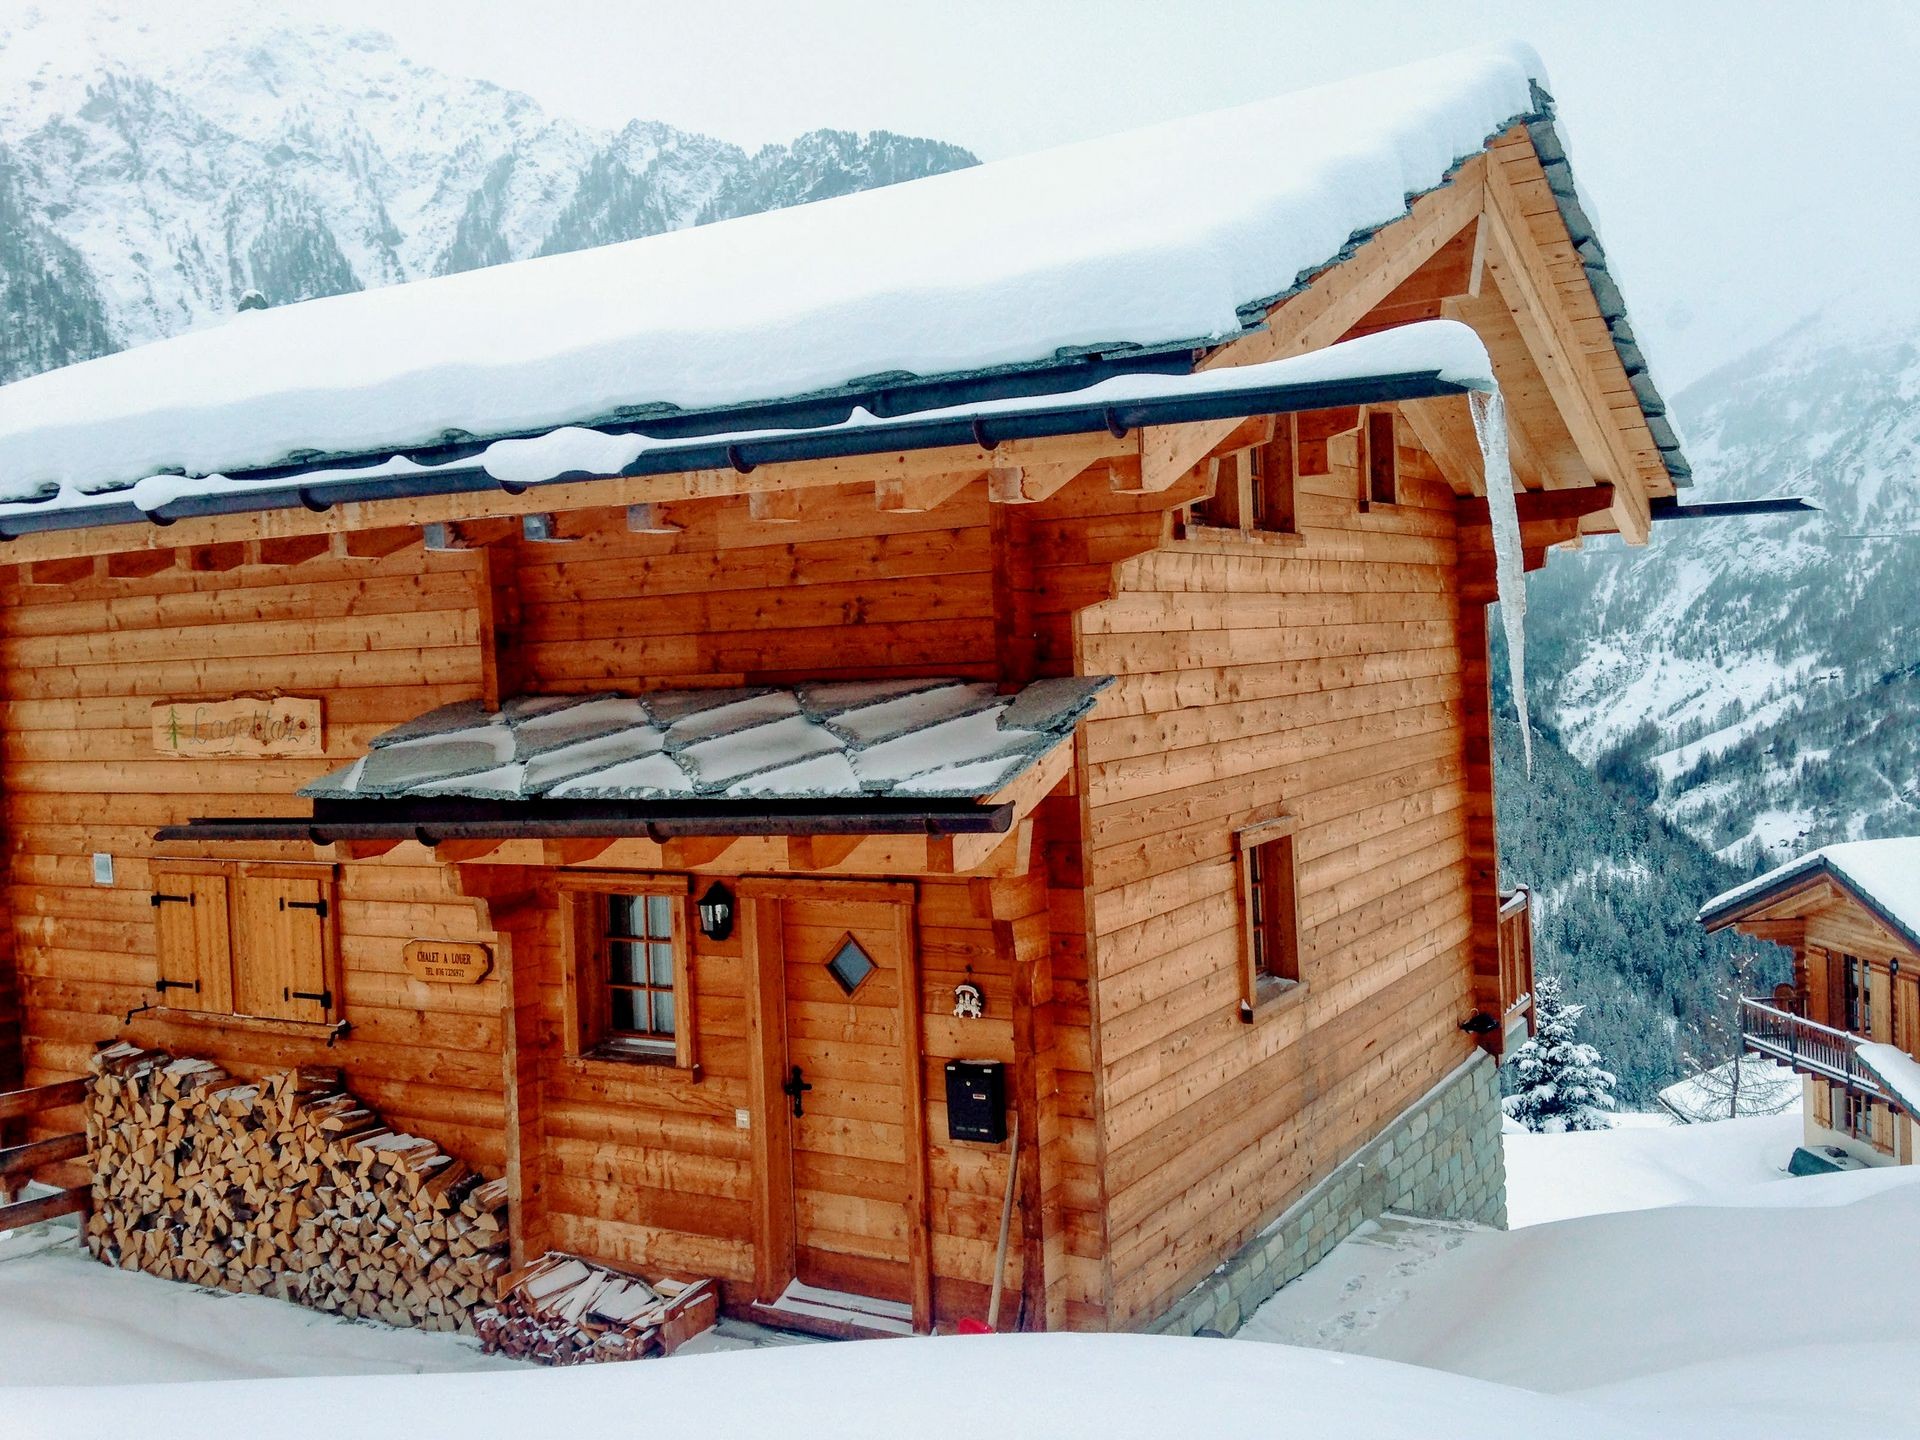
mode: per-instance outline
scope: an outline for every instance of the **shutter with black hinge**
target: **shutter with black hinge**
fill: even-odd
[[[272,872],[242,874],[236,911],[237,949],[235,1009],[240,1013],[297,1021],[324,1022],[335,1017],[339,1003],[332,986],[332,883],[327,875]]]
[[[218,1012],[229,1012],[232,1000],[232,963],[227,876],[216,873],[165,871],[155,867],[151,899],[156,935],[156,1004],[178,1009]]]

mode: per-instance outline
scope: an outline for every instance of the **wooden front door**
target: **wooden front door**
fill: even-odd
[[[760,981],[779,996],[761,995],[763,1102],[769,1111],[761,1153],[774,1174],[763,1190],[761,1235],[768,1250],[761,1269],[762,1300],[775,1300],[788,1282],[910,1306],[918,1329],[930,1322],[924,1171],[925,1149],[912,886],[821,881],[779,886],[755,901]]]

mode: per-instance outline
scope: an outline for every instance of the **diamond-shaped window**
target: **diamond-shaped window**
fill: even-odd
[[[876,967],[875,963],[850,933],[826,964],[826,968],[845,993],[851,996]]]

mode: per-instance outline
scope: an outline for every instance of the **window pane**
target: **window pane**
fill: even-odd
[[[646,898],[646,912],[649,937],[657,939],[670,938],[672,933],[671,912],[672,901],[669,896],[655,895]]]
[[[608,971],[607,978],[610,982],[632,984],[645,982],[647,978],[644,968],[645,958],[644,947],[635,943],[615,940],[608,943]]]
[[[657,986],[671,987],[674,979],[673,948],[671,944],[656,943],[649,946],[651,958],[651,983]]]
[[[610,995],[610,1030],[632,1033],[643,1029],[642,1012],[644,997],[631,991],[611,990]]]
[[[675,1032],[674,1000],[670,991],[655,991],[652,996],[653,1020],[653,1033],[664,1036],[672,1036]]]
[[[635,922],[638,917],[634,913],[636,901],[634,896],[608,896],[607,931],[608,935],[629,936],[636,935]]]

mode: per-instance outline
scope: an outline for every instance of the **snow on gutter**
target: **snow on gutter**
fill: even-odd
[[[430,466],[398,454],[376,464],[249,476],[150,476],[126,490],[91,495],[65,489],[47,499],[0,504],[0,541],[31,533],[296,508],[323,511],[339,504],[501,490],[514,495],[543,484],[733,468],[744,473],[759,465],[1035,439],[1431,397],[1495,389],[1491,365],[1477,334],[1460,322],[1442,320],[1414,323],[1283,360],[1176,375],[1141,373],[1119,375],[1072,391],[995,399],[897,415],[880,415],[858,405],[836,423],[808,426],[753,424],[752,412],[730,412],[740,428],[689,437],[685,415],[598,428],[562,427],[534,437],[498,440],[459,462]]]

